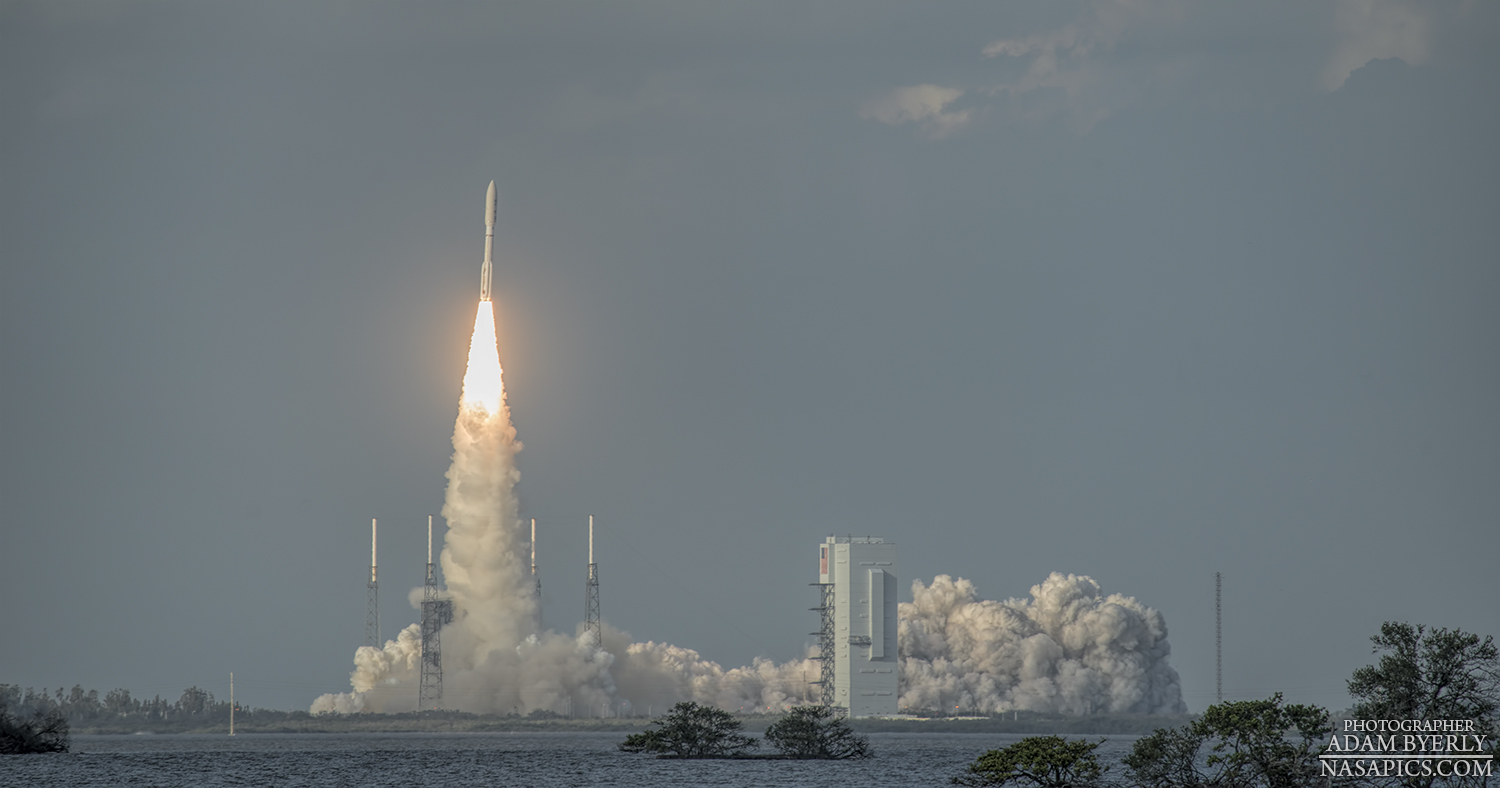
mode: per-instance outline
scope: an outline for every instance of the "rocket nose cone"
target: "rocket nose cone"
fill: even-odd
[[[493,224],[496,214],[496,193],[494,181],[491,181],[488,188],[486,202],[485,220],[487,224]]]

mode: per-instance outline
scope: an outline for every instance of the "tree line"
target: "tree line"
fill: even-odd
[[[169,701],[157,695],[147,699],[133,697],[129,690],[116,688],[102,695],[96,690],[84,690],[79,684],[66,691],[60,687],[51,693],[9,684],[0,684],[0,708],[7,708],[14,717],[57,716],[74,725],[81,726],[105,722],[209,722],[221,720],[227,724],[230,714],[230,702],[218,700],[213,693],[194,686],[187,688],[176,701]],[[247,711],[243,706],[239,712]]]
[[[653,720],[646,731],[628,736],[618,747],[623,752],[652,754],[662,758],[683,758],[687,759],[752,757],[752,751],[758,748],[759,740],[742,734],[743,722],[726,710],[693,702],[679,702],[663,716]],[[765,739],[777,752],[776,757],[792,759],[840,760],[866,758],[871,756],[867,737],[856,734],[848,725],[846,719],[824,706],[797,706],[787,711],[766,730]]]

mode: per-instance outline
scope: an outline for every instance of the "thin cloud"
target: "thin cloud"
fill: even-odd
[[[1335,17],[1335,29],[1339,40],[1320,77],[1320,86],[1331,92],[1341,87],[1353,71],[1377,59],[1398,58],[1413,66],[1420,65],[1427,58],[1429,46],[1429,26],[1422,7],[1385,0],[1341,0],[1338,4]]]
[[[914,86],[898,88],[885,95],[866,103],[860,114],[862,118],[875,120],[891,125],[900,125],[906,123],[917,123],[932,137],[941,138],[966,123],[970,116],[970,110],[954,111],[944,110],[965,93],[963,89],[942,87],[931,83]]]

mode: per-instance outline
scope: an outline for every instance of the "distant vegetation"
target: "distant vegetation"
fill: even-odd
[[[691,759],[736,757],[757,746],[759,740],[742,735],[743,722],[725,710],[712,706],[705,706],[692,702],[679,702],[663,716],[651,721],[650,725],[656,727],[628,736],[618,749],[626,752],[654,754],[663,757]]]
[[[47,716],[65,720],[77,732],[131,732],[144,729],[165,732],[196,730],[221,723],[227,729],[231,704],[216,700],[213,694],[196,687],[187,688],[176,702],[170,702],[156,696],[148,700],[133,698],[129,690],[113,689],[101,697],[97,690],[85,690],[76,684],[69,692],[59,687],[54,693],[0,683],[0,705],[23,717]],[[237,713],[244,719],[258,714],[285,715],[285,712],[269,712],[241,707]]]
[[[721,758],[774,757],[792,759],[838,760],[870,757],[868,739],[854,733],[843,718],[825,706],[799,706],[778,717],[767,729],[765,739],[779,754],[772,756],[753,755],[750,751],[758,748],[759,740],[742,735],[744,721],[722,709],[682,701],[661,717],[652,720],[645,731],[628,736],[618,747],[624,752],[653,754],[665,758]]]
[[[1095,751],[1103,741],[1093,743],[1081,740],[1069,740],[1054,735],[1027,738],[1001,749],[991,750],[982,755],[963,774],[953,778],[953,784],[978,788],[1012,785],[1036,788],[1104,788],[1103,775],[1109,768],[1101,765]]]
[[[8,705],[8,696],[0,695],[0,754],[21,754],[67,752],[70,746],[69,727],[65,718],[55,710],[40,710],[29,713],[25,710]]]
[[[837,716],[832,709],[824,706],[795,706],[768,728],[765,735],[766,741],[785,757],[799,759],[836,760],[866,758],[871,755],[867,738],[855,733],[844,718]]]
[[[102,693],[75,685],[72,689],[41,690],[0,683],[0,703],[7,704],[13,715],[53,714],[68,722],[74,734],[169,733],[228,732],[230,703],[201,688],[188,687],[175,700],[136,698],[125,688]],[[311,714],[306,711],[265,709],[239,704],[235,716],[238,733],[447,732],[638,731],[644,718],[570,718],[543,710],[526,715],[479,714],[447,710],[393,713]],[[1187,715],[1104,714],[1081,716],[1033,712],[941,718],[929,711],[927,717],[913,715],[890,719],[871,718],[846,720],[851,730],[858,733],[890,732],[943,733],[1147,734],[1160,727],[1186,724],[1194,718]],[[781,715],[736,714],[749,730],[762,730],[781,719]]]

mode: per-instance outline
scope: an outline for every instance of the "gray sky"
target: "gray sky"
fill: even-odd
[[[1368,638],[1387,619],[1498,634],[1500,299],[1500,9],[1493,3],[1298,2],[734,3],[3,3],[0,12],[0,607],[0,682],[176,695],[193,683],[258,706],[304,708],[319,693],[344,690],[363,631],[369,517],[381,517],[385,633],[416,620],[403,595],[421,580],[425,515],[439,510],[479,277],[484,189],[493,178],[500,193],[496,278],[501,355],[521,440],[522,507],[539,521],[546,624],[570,631],[583,614],[585,515],[597,514],[604,617],[638,637],[688,646],[728,666],[799,656],[814,626],[815,544],[830,532],[880,535],[900,543],[902,580],[961,574],[992,599],[1024,595],[1052,571],[1084,574],[1163,611],[1190,709],[1213,701],[1213,572],[1224,572],[1224,693],[1344,706],[1349,672],[1371,661]]]

